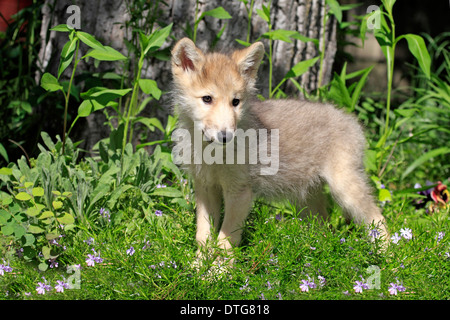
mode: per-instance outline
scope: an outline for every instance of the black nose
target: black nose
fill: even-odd
[[[233,138],[234,135],[233,132],[229,131],[219,131],[217,134],[218,142],[226,143],[230,142]]]

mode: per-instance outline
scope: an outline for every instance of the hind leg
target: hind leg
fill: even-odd
[[[302,215],[309,216],[310,214],[318,216],[322,221],[328,221],[329,216],[327,212],[327,202],[326,197],[323,192],[322,187],[316,188],[310,192],[308,197],[305,202],[306,207],[302,212]],[[300,206],[300,208],[304,208],[305,206]]]
[[[326,179],[330,187],[331,192],[334,198],[344,210],[346,217],[352,219],[357,223],[364,223],[367,225],[374,223],[378,228],[380,232],[385,238],[388,236],[385,219],[381,213],[381,209],[377,207],[368,184],[364,173],[360,165],[352,166],[342,162],[338,165],[336,165],[326,173]]]

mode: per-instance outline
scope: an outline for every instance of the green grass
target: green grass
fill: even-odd
[[[344,223],[336,208],[332,211],[331,224],[324,225],[311,218],[301,219],[287,209],[281,217],[281,210],[261,203],[256,204],[245,227],[242,245],[235,249],[236,263],[232,270],[221,276],[208,275],[208,264],[197,271],[193,266],[196,251],[195,234],[195,216],[193,210],[180,209],[164,211],[162,216],[157,216],[153,213],[139,214],[131,210],[123,216],[120,224],[107,224],[95,231],[80,228],[72,243],[64,244],[64,237],[59,243],[67,246],[65,254],[60,257],[58,266],[41,273],[37,266],[17,258],[9,261],[13,271],[0,276],[0,299],[13,299],[195,299],[292,299],[449,299],[450,275],[448,210],[429,216],[422,210],[417,211],[412,205],[398,201],[386,205],[384,211],[391,235],[403,228],[412,228],[413,238],[409,240],[403,239],[383,250],[379,241],[371,242],[366,228]],[[54,288],[44,295],[38,295],[36,289],[43,276],[53,288],[58,281],[76,274],[67,272],[66,266],[79,264],[81,268],[79,274],[80,284],[79,289],[68,289],[58,294]],[[379,272],[380,287],[356,293],[352,286],[363,277],[367,282],[374,273],[367,272],[370,266]],[[90,268],[86,263],[87,255],[92,253],[92,247],[104,259]],[[389,295],[388,287],[398,281],[407,289],[395,295]],[[299,287],[303,280],[315,281],[317,287],[303,293]],[[324,277],[327,283],[320,287],[319,276]],[[438,242],[436,238],[439,231],[446,235]],[[134,255],[128,255],[127,251],[132,246],[135,250]]]

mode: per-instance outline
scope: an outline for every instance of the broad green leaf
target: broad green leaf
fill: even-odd
[[[424,41],[422,37],[418,35],[412,34],[407,34],[399,37],[398,40],[401,38],[405,38],[408,43],[408,47],[410,51],[414,56],[418,62],[419,66],[426,76],[430,78],[431,59]]]
[[[31,217],[37,216],[45,207],[46,206],[39,204],[34,205],[36,206],[30,207],[26,210],[26,214]]]
[[[232,18],[230,14],[222,7],[221,6],[216,8],[202,13],[200,17],[197,21],[196,23],[197,23],[202,20],[205,16],[210,16],[219,19],[230,19]]]
[[[73,30],[71,29],[65,24],[61,24],[59,25],[58,25],[50,29],[52,31],[66,32],[70,32]]]
[[[53,92],[62,89],[62,87],[54,76],[49,73],[44,73],[41,79],[41,87],[45,89],[46,91]]]
[[[44,229],[36,225],[29,225],[28,227],[28,231],[31,233],[35,234],[42,233],[45,231]]]
[[[148,37],[148,41],[143,49],[144,55],[148,52],[150,51],[154,51],[158,49],[163,45],[167,38],[170,34],[173,23],[171,23],[171,24],[153,33]]]
[[[390,190],[384,189],[379,189],[378,200],[382,202],[388,201],[392,201],[392,197],[389,191]]]
[[[16,239],[19,239],[26,234],[26,231],[24,227],[19,224],[15,224],[14,227],[14,235]]]
[[[165,131],[159,119],[155,118],[147,118],[141,117],[143,118],[138,118],[136,121],[141,123],[145,125],[152,131],[154,131],[154,127],[158,128],[161,132],[163,132]]]
[[[34,244],[35,240],[35,239],[34,235],[30,234],[24,234],[21,240],[22,240],[22,246],[32,246]]]
[[[160,188],[151,193],[152,196],[156,196],[175,197],[183,197],[183,193],[179,190],[175,188],[169,187],[165,187],[167,188]]]
[[[72,40],[67,42],[64,46],[61,53],[60,63],[58,69],[58,79],[59,79],[61,75],[72,62],[73,60],[74,54],[78,40],[78,38],[73,36]]]
[[[44,195],[44,189],[41,187],[36,187],[32,189],[32,195],[35,197],[40,197]]]
[[[67,213],[64,213],[62,216],[58,217],[57,216],[57,221],[62,224],[65,225],[69,224],[73,224],[75,222],[74,218],[71,214]]]
[[[41,219],[45,219],[54,217],[54,215],[52,211],[45,211],[37,218]]]
[[[81,117],[85,117],[89,116],[92,112],[99,110],[100,110],[106,107],[105,105],[101,104],[95,100],[91,100],[89,98],[88,100],[84,100],[80,105],[78,109],[78,116]]]
[[[46,258],[46,260],[50,258],[50,254],[51,248],[47,246],[43,246],[42,249],[42,253],[44,257],[45,260]]]
[[[95,39],[95,37],[85,32],[79,31],[76,33],[78,38],[84,43],[91,48],[103,50],[104,48],[104,47],[99,41]]]
[[[63,205],[64,204],[60,201],[53,201],[52,204],[53,208],[56,210],[60,209]]]
[[[17,223],[13,222],[9,222],[9,223],[1,227],[1,232],[6,236],[10,235],[14,233],[14,225]]]
[[[102,61],[113,61],[124,60],[128,59],[124,56],[118,51],[108,46],[104,46],[103,49],[95,48],[87,53],[83,58],[90,57]]]
[[[314,58],[302,61],[298,63],[292,68],[288,72],[285,77],[285,79],[287,79],[293,77],[298,77],[302,75],[312,66],[316,63],[319,58],[320,57],[316,57]]]
[[[382,0],[382,3],[389,14],[392,15],[392,10],[394,3],[395,5],[396,0]]]
[[[139,86],[143,92],[147,94],[151,94],[156,100],[159,100],[161,96],[161,90],[159,89],[155,80],[147,79],[140,79],[139,82]]]
[[[32,197],[30,194],[29,194],[25,192],[20,192],[14,197],[18,200],[23,201],[27,201],[33,198]]]
[[[268,23],[270,22],[270,15],[267,15],[265,11],[260,9],[256,9],[257,14],[264,20]]]
[[[403,179],[409,174],[417,168],[426,162],[438,156],[450,153],[450,148],[448,147],[443,147],[441,148],[435,149],[428,152],[418,157],[403,173],[401,177],[401,179]]]
[[[0,168],[0,174],[3,175],[12,175],[12,168],[11,168],[4,167]]]
[[[342,19],[342,11],[340,6],[337,0],[326,0],[326,2],[330,8],[330,12],[335,16],[339,23],[341,23]]]

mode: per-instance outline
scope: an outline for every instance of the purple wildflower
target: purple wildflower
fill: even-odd
[[[369,236],[370,236],[374,238],[375,239],[379,237],[380,236],[380,232],[376,229],[372,229],[371,231],[370,229]]]
[[[391,235],[391,239],[394,244],[398,244],[398,243],[401,239],[401,237],[397,234],[399,233],[395,233],[392,237]]]
[[[397,279],[397,283],[390,283],[391,286],[388,289],[389,293],[392,295],[397,295],[398,292],[402,292],[406,290],[406,288],[402,285],[398,283],[398,281]]]
[[[412,230],[408,228],[404,228],[400,229],[400,234],[404,239],[408,240],[412,239]]]
[[[64,292],[64,289],[69,289],[69,284],[64,282],[65,281],[57,280],[57,285],[55,286],[56,292],[60,293]]]
[[[302,292],[308,292],[309,290],[309,288],[316,288],[316,285],[313,280],[312,282],[308,280],[301,280],[302,282],[302,284],[300,284],[300,288]]]
[[[361,280],[363,281],[355,281],[356,285],[352,288],[354,289],[356,293],[362,293],[363,291],[363,289],[369,289],[368,284],[366,283],[364,283],[364,279]]]
[[[163,212],[160,210],[156,210],[155,213],[155,215],[159,217],[162,216]]]
[[[135,252],[135,250],[133,246],[132,246],[127,250],[126,251],[127,255],[132,256]]]

